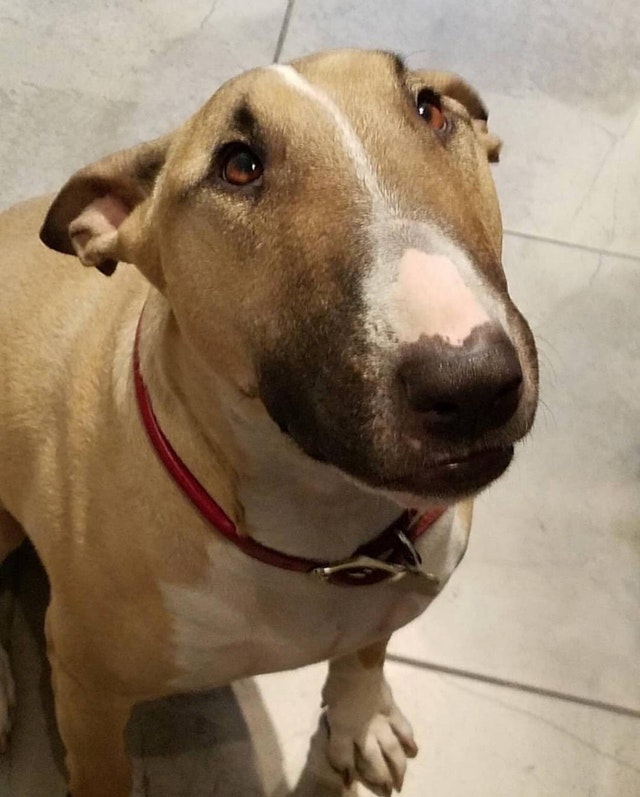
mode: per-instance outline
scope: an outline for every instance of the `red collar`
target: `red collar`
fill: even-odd
[[[413,544],[446,512],[446,507],[432,509],[419,516],[417,509],[406,510],[373,540],[359,548],[352,557],[336,562],[326,562],[293,556],[273,549],[239,533],[235,524],[186,466],[165,436],[154,413],[149,394],[141,374],[139,357],[140,317],[136,331],[133,355],[133,371],[136,397],[141,417],[151,443],[167,471],[186,496],[212,526],[247,555],[266,564],[287,570],[312,574],[330,583],[348,586],[366,585],[399,578],[410,572],[425,577],[437,588],[437,579],[420,569],[421,560]]]

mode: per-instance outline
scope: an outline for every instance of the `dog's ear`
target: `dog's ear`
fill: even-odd
[[[488,131],[488,112],[483,102],[476,91],[468,83],[455,73],[435,71],[418,71],[412,73],[412,77],[442,95],[452,98],[463,106],[470,115],[475,132],[481,144],[487,153],[487,157],[490,162],[498,162],[502,141]]]
[[[151,228],[150,209],[153,189],[164,164],[170,141],[170,135],[111,155],[78,171],[62,188],[50,208],[40,232],[40,238],[45,245],[59,252],[77,255],[85,266],[94,266],[108,276],[112,274],[120,260],[133,263],[160,289],[163,283],[155,237]]]

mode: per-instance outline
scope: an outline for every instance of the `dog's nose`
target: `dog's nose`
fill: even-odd
[[[472,438],[503,425],[512,417],[518,407],[522,388],[522,371],[516,350],[503,330],[496,325],[487,323],[478,328],[459,346],[453,346],[436,337],[412,344],[405,350],[398,372],[405,396],[411,409],[420,414],[429,432],[440,437],[450,439]]]

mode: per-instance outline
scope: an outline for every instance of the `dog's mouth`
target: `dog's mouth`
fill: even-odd
[[[373,487],[387,491],[404,493],[423,497],[428,496],[450,500],[457,500],[476,494],[501,476],[511,463],[514,453],[514,444],[508,444],[469,451],[450,456],[438,458],[431,462],[425,462],[401,473],[363,472],[354,471],[352,475]],[[317,450],[307,451],[317,462],[330,464],[332,459]]]
[[[433,463],[390,479],[384,486],[389,489],[421,495],[430,495],[446,498],[459,498],[476,493],[503,474],[513,458],[514,446],[510,445],[487,448],[437,460]]]
[[[282,401],[280,392],[264,390],[263,397],[267,411],[282,433],[288,437],[308,456],[318,462],[335,467],[362,484],[372,489],[425,498],[439,498],[448,501],[459,500],[476,494],[504,473],[513,458],[515,439],[513,435],[491,440],[471,440],[451,442],[421,435],[422,429],[390,410],[391,420],[383,414],[373,423],[370,417],[348,405],[346,412],[342,404],[317,406],[314,402],[303,402],[299,395],[288,397],[288,401]],[[266,387],[274,387],[271,379]],[[368,403],[362,400],[361,405],[367,407]]]

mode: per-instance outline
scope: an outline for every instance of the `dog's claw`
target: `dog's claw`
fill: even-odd
[[[368,788],[375,794],[379,797],[392,797],[393,792],[393,788],[390,786],[384,786],[367,783],[366,781],[363,781]]]
[[[406,768],[407,758],[416,756],[418,749],[412,735],[411,727],[393,703],[388,714],[379,713],[373,716],[364,728],[353,728],[347,722],[340,724],[337,718],[332,722],[326,714],[327,723],[332,730],[328,743],[328,752],[329,762],[341,778],[345,788],[349,789],[357,779],[379,797],[389,797],[402,789]]]
[[[411,758],[415,758],[420,750],[414,740],[404,740],[403,745],[407,757]]]

